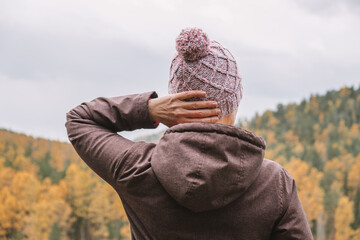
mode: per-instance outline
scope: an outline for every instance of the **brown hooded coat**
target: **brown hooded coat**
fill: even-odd
[[[69,139],[80,156],[88,166],[115,189],[121,198],[131,226],[132,238],[137,240],[150,239],[162,240],[183,239],[205,240],[218,239],[242,239],[246,240],[269,239],[312,239],[312,235],[296,191],[294,180],[287,171],[278,164],[270,160],[264,159],[265,145],[263,139],[241,128],[215,123],[196,123],[180,124],[168,129],[158,144],[131,141],[116,134],[120,131],[155,127],[151,120],[148,109],[148,99],[157,97],[155,92],[109,98],[97,98],[90,102],[81,104],[68,112],[66,125]]]

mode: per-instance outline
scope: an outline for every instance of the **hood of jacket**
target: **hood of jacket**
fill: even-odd
[[[152,156],[151,163],[153,170],[159,181],[164,188],[178,203],[194,212],[199,212],[211,210],[223,207],[230,203],[242,195],[258,176],[263,159],[265,150],[265,141],[261,138],[250,132],[241,128],[217,123],[187,123],[177,125],[168,129],[160,140],[155,149]]]

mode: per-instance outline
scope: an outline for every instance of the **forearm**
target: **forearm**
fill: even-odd
[[[126,153],[135,147],[136,143],[120,136],[116,132],[127,130],[132,130],[142,128],[156,128],[149,115],[148,104],[148,99],[157,97],[156,92],[149,92],[147,93],[109,98],[97,98],[89,102],[83,103],[71,110],[67,114],[67,121],[65,125],[67,129],[69,139],[80,156],[86,163],[91,168],[104,179],[113,184],[115,179],[117,179],[121,173],[122,164],[127,161],[126,157]]]
[[[157,94],[154,92],[148,92],[146,93],[108,98],[100,97],[95,99],[90,102],[83,103],[71,110],[67,114],[67,128],[70,136],[80,127],[95,125],[101,126],[114,132],[126,131],[142,128],[153,128],[154,126],[148,110],[148,102],[149,98],[156,98]]]

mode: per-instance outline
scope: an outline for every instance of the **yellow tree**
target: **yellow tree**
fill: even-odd
[[[71,216],[71,210],[70,205],[66,203],[64,194],[62,192],[62,188],[58,185],[52,185],[50,179],[46,178],[43,182],[40,190],[38,202],[35,203],[33,208],[30,214],[26,219],[26,226],[24,232],[28,239],[48,239],[50,234],[53,229],[54,224],[57,224],[60,230],[60,235],[61,239],[68,239],[67,233],[71,227],[72,220],[70,214]]]
[[[350,190],[350,196],[354,197],[355,193],[355,192],[360,186],[360,154],[358,154],[355,160],[355,163],[353,164],[348,176],[348,183]]]
[[[0,157],[0,173],[1,171],[4,167],[5,166],[3,166],[6,160],[4,159],[6,158]]]
[[[318,114],[319,108],[318,100],[316,96],[313,96],[310,98],[310,102],[308,104],[309,106],[308,107],[311,112],[315,114]],[[305,112],[307,110],[306,108]]]
[[[31,172],[31,173],[36,175],[38,170],[38,167],[34,164],[31,162],[30,158],[23,156],[25,155],[19,154],[15,157],[15,158],[12,165],[14,169],[15,169],[18,171],[24,171]]]
[[[0,154],[4,152],[5,148],[5,146],[1,141],[0,143]]]
[[[354,226],[360,226],[360,173],[360,154],[358,154],[348,176],[349,196],[350,199],[353,200],[354,204],[354,218],[355,216]]]
[[[340,97],[344,98],[345,97],[350,94],[350,89],[346,87],[344,87],[340,89],[339,93]]]
[[[91,228],[91,234],[94,239],[105,239],[110,235],[106,227],[107,222],[109,221],[109,217],[111,213],[110,200],[107,196],[106,188],[104,184],[98,183],[94,190],[94,196],[91,200],[89,211],[89,217]]]
[[[351,126],[351,127],[349,131],[348,136],[351,138],[358,138],[360,135],[359,124],[355,123]]]
[[[324,167],[324,173],[330,176],[329,181],[325,181],[324,184],[326,188],[335,187],[331,185],[339,185],[335,188],[337,188],[341,189],[345,180],[345,173],[346,169],[345,168],[345,164],[342,162],[337,158],[334,158],[329,161],[327,161]]]
[[[274,116],[272,111],[267,110],[263,115],[263,119],[266,119],[267,117],[268,120],[266,124],[269,127],[275,128],[277,124],[278,125],[279,124],[279,120]]]
[[[296,110],[296,106],[294,105],[289,105],[287,109],[287,111],[285,115],[285,117],[286,121],[290,123],[292,129],[295,129],[296,116],[295,112]]]
[[[113,236],[117,239],[121,236],[122,239],[130,239],[130,229],[128,220],[124,209],[121,201],[117,193],[109,184],[105,184],[104,188],[106,191],[106,197],[110,202],[108,219],[111,221],[107,224],[112,224],[112,229],[116,229],[115,230],[112,234],[116,236]],[[125,228],[129,230],[124,232]],[[118,230],[121,229],[121,231]]]
[[[15,149],[14,149],[13,145],[9,145],[7,150],[4,155],[7,160],[11,162],[15,159],[16,153]]]
[[[95,196],[93,190],[95,186],[95,181],[91,174],[89,170],[83,169],[79,167],[79,165],[72,163],[67,170],[65,179],[67,191],[67,202],[69,203],[76,218],[76,224],[74,238],[81,240],[89,238],[89,215],[90,207],[92,200]]]
[[[131,231],[130,226],[129,224],[125,224],[121,227],[120,232],[122,239],[127,240],[131,240]]]
[[[339,138],[342,139],[346,139],[348,135],[349,130],[346,125],[345,120],[341,120],[339,123],[337,130],[339,134]]]
[[[22,226],[22,219],[21,221],[22,215],[21,206],[19,205],[17,200],[15,196],[12,195],[8,187],[3,187],[0,191],[0,239],[10,239],[12,235],[16,233]]]
[[[348,136],[345,140],[347,145],[349,146],[353,146],[350,152],[354,153],[355,152],[359,152],[353,148],[357,148],[354,146],[359,144],[354,144],[359,138],[360,134],[359,125],[357,123],[353,123],[351,127],[348,132]]]
[[[52,142],[50,150],[51,158],[51,165],[59,171],[63,171],[65,166],[66,154],[60,142],[53,141],[55,142]]]
[[[324,142],[319,140],[315,140],[314,145],[314,147],[316,151],[319,155],[323,163],[324,161],[324,164],[327,160],[327,151],[326,142]]]
[[[12,193],[16,198],[21,207],[23,214],[28,214],[30,211],[33,205],[38,199],[38,195],[40,188],[40,183],[34,175],[30,173],[21,171],[16,173],[11,184],[11,191]]]
[[[109,199],[110,203],[110,209],[108,218],[111,220],[117,220],[128,221],[127,218],[126,214],[121,201],[120,198],[115,190],[108,184],[104,184],[104,186],[103,186],[106,191],[106,198]]]
[[[343,194],[343,189],[345,178],[345,166],[338,158],[334,158],[331,160],[326,162],[324,169],[324,175],[323,179],[322,184],[325,190],[324,206],[325,210],[325,215],[327,223],[326,224],[326,228],[327,234],[330,239],[333,239],[335,234],[334,225],[335,210],[337,206],[338,201]]]
[[[49,151],[49,146],[50,142],[48,140],[41,138],[37,138],[33,143],[33,151],[31,156],[36,160],[40,160],[40,159],[45,157],[47,152]]]
[[[296,182],[299,197],[304,208],[309,224],[311,225],[313,220],[317,220],[319,215],[323,212],[323,199],[324,193],[320,186],[320,181],[323,175],[322,173],[317,171],[317,169],[310,167],[307,163],[296,158],[292,157],[290,162],[284,166],[290,173],[294,178]]]
[[[334,225],[335,229],[335,240],[352,240],[359,239],[358,234],[359,234],[359,230],[355,231],[350,226],[354,219],[354,216],[352,210],[353,206],[353,202],[352,202],[345,196],[344,196],[339,199],[338,205],[335,212],[335,221]]]
[[[4,167],[1,169],[0,170],[0,189],[1,189],[6,186],[9,187],[10,187],[12,181],[16,173],[12,168]]]
[[[286,144],[287,145],[291,147],[293,153],[300,155],[304,151],[304,147],[302,143],[299,142],[299,138],[296,134],[295,135],[293,130],[288,130],[284,135],[284,140]]]
[[[11,183],[13,178],[14,178],[15,172],[12,168],[6,167],[3,166],[4,162],[5,162],[5,158],[1,157],[0,158],[0,189],[1,189],[6,186],[9,187]]]
[[[343,151],[343,152],[339,158],[339,160],[342,165],[342,182],[344,194],[348,196],[349,194],[349,187],[348,178],[349,174],[352,169],[355,162],[355,159],[352,154],[350,154],[345,151]]]
[[[32,174],[27,172],[21,171],[14,174],[12,181],[9,188],[12,195],[16,200],[18,210],[16,213],[20,216],[17,225],[17,230],[24,234],[24,228],[26,225],[25,221],[27,216],[29,216],[34,206],[38,199],[38,196],[40,184],[36,177]]]
[[[276,144],[278,142],[275,136],[275,132],[274,132],[270,130],[265,132],[266,136],[266,142],[267,146]]]
[[[67,197],[71,204],[76,215],[83,218],[89,218],[89,209],[91,202],[92,198],[94,197],[93,190],[95,186],[95,182],[91,174],[88,170],[82,169],[76,164],[71,164],[67,170],[65,180],[67,188]]]

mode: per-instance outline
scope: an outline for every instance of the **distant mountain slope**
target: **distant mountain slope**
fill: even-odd
[[[343,88],[338,91],[328,91],[324,96],[315,95],[311,96],[309,100],[304,100],[299,104],[278,105],[276,111],[267,111],[260,116],[256,116],[249,122],[242,126],[264,137],[267,141],[268,149],[275,150],[280,144],[286,144],[288,147],[273,157],[282,156],[289,160],[292,156],[299,157],[318,169],[322,170],[327,161],[340,156],[346,152],[356,157],[360,152],[359,126],[360,120],[360,88],[356,89],[352,88]],[[295,145],[303,147],[302,151],[295,151],[290,147]]]
[[[114,239],[130,239],[129,228],[125,213],[117,193],[107,184],[94,174],[83,162],[70,144],[57,141],[52,141],[42,138],[35,138],[3,129],[0,129],[0,239]]]

